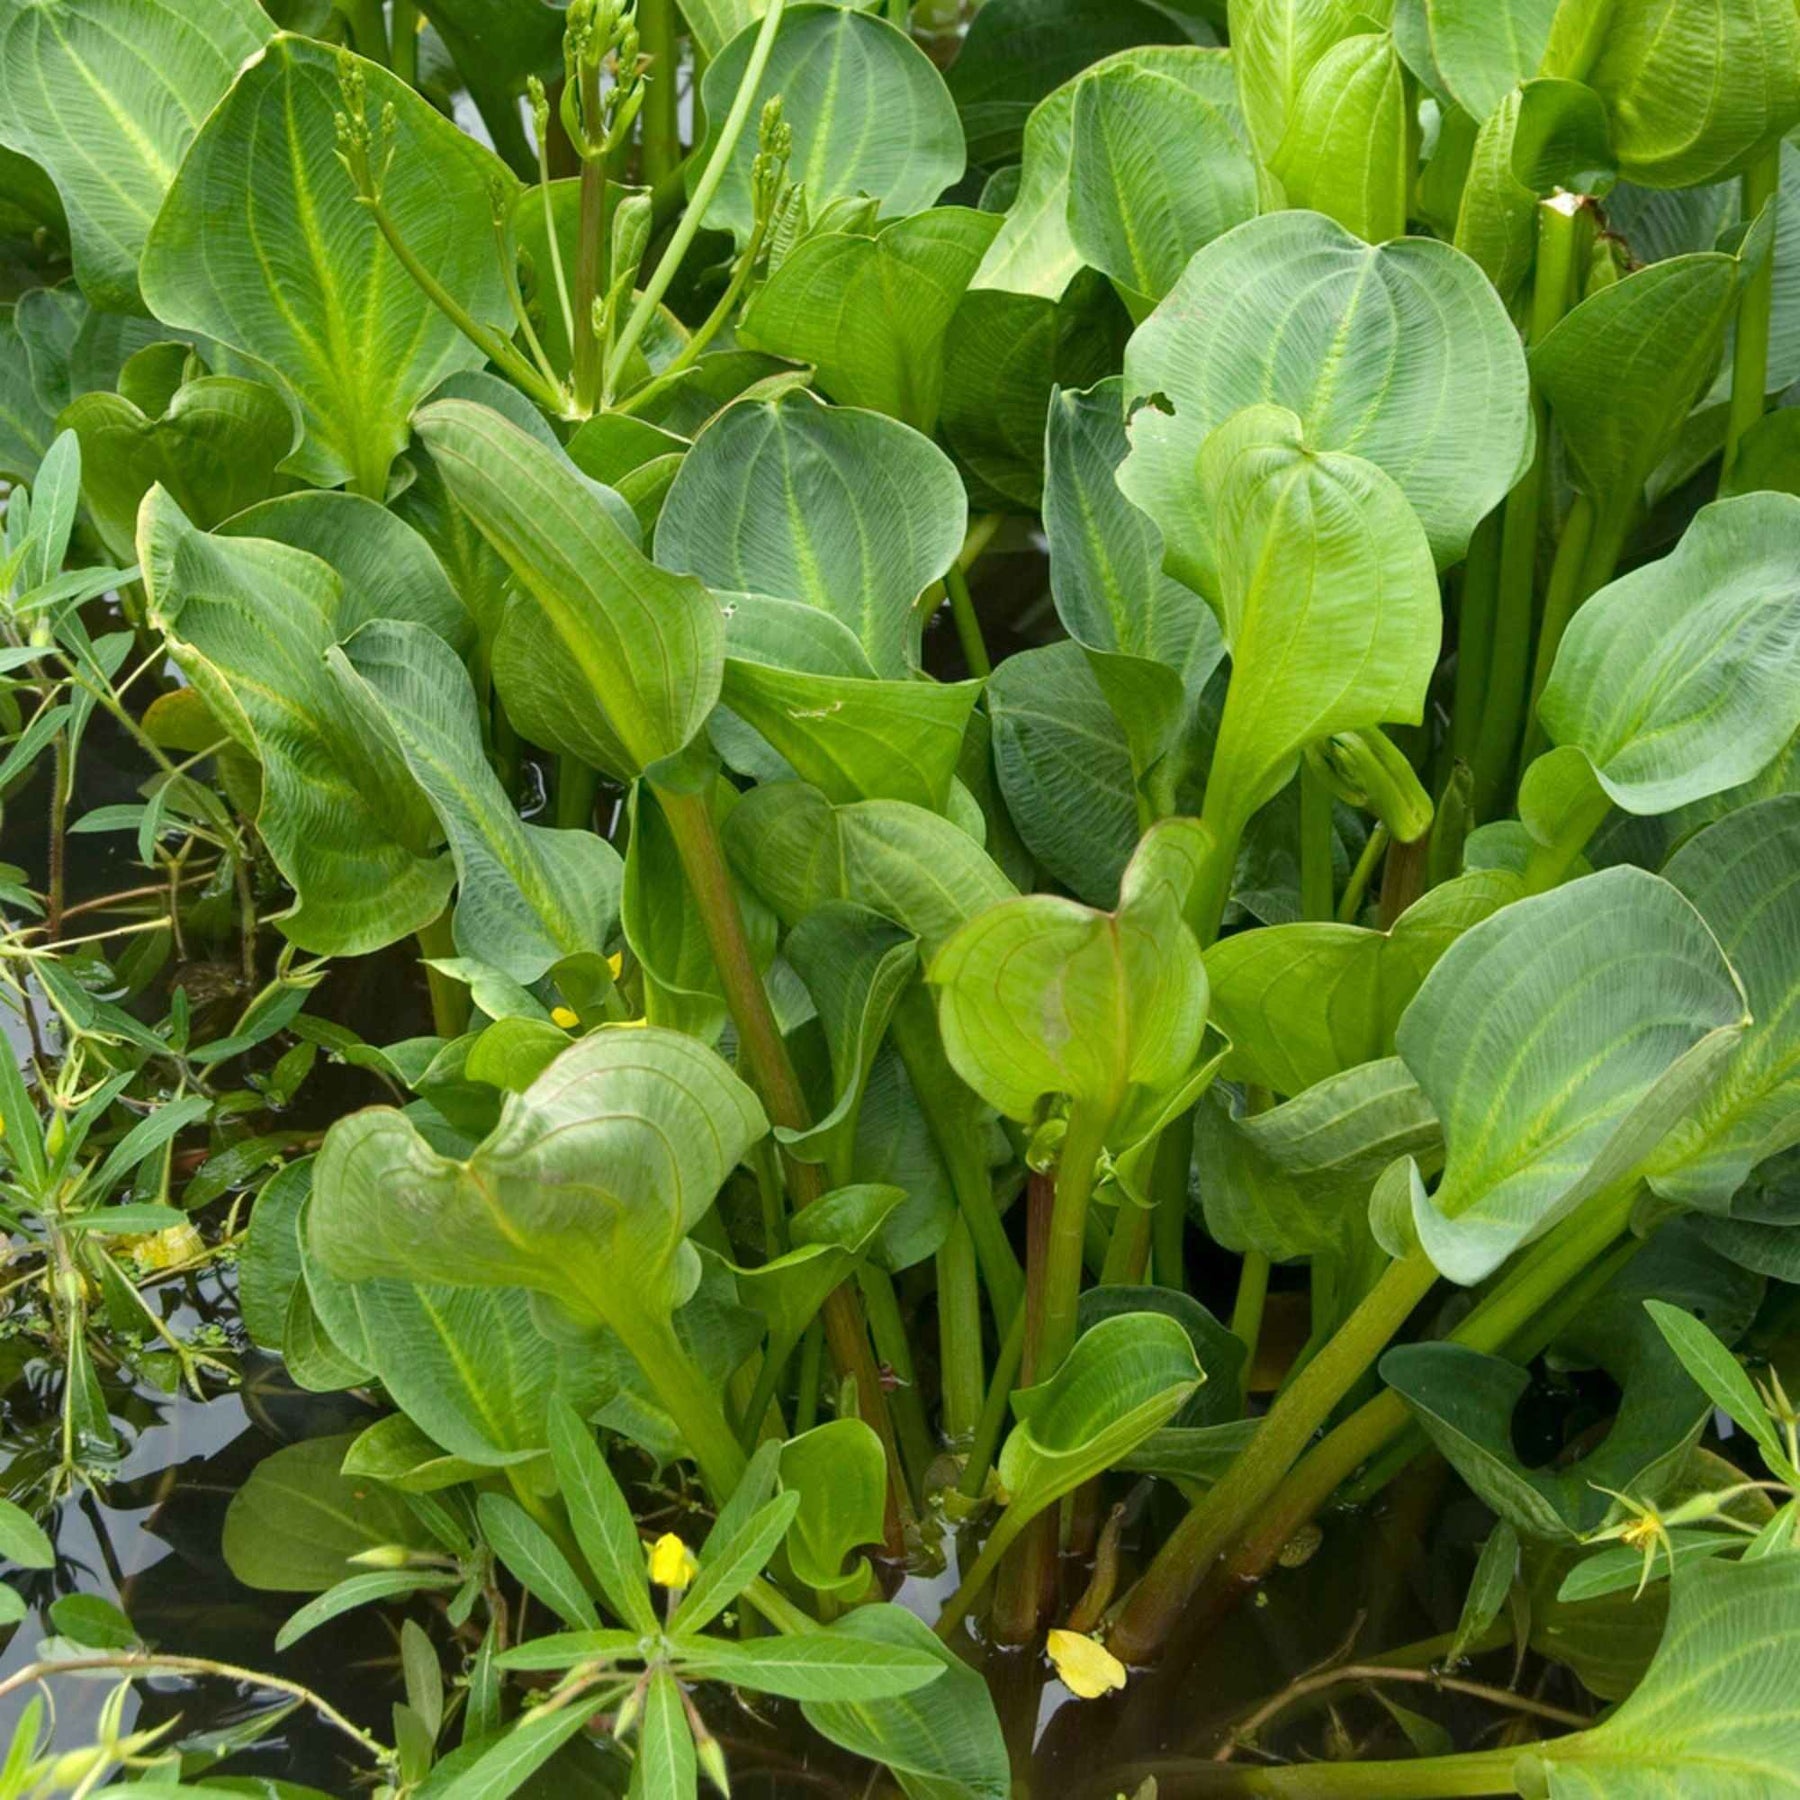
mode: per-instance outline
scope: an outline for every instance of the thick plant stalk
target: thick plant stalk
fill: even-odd
[[[953,1220],[945,1241],[936,1254],[936,1264],[943,1432],[955,1444],[972,1443],[980,1418],[985,1388],[980,1282],[976,1254],[966,1221],[960,1215]]]
[[[636,15],[640,36],[640,52],[650,60],[647,89],[641,113],[642,183],[652,187],[675,169],[681,154],[678,120],[677,78],[679,67],[678,21],[673,0],[639,0]]]
[[[595,327],[595,301],[605,293],[607,237],[610,223],[611,197],[605,158],[596,146],[589,146],[590,153],[584,153],[580,177],[578,234],[573,303],[572,379],[576,412],[586,414],[592,412],[599,394],[601,349]],[[600,73],[597,63],[590,68],[584,60],[579,76],[583,120],[592,121],[601,117]]]
[[[426,969],[435,1034],[446,1039],[458,1038],[468,1027],[470,1015],[470,992],[451,977],[428,965]],[[449,909],[416,934],[421,957],[427,962],[456,956],[456,950],[452,930],[452,915]]]
[[[1371,1292],[1280,1397],[1228,1474],[1187,1514],[1130,1596],[1109,1640],[1114,1653],[1127,1662],[1145,1662],[1155,1657],[1191,1595],[1265,1504],[1316,1430],[1389,1342],[1436,1281],[1436,1270],[1421,1251],[1392,1263]]]
[[[1774,247],[1772,243],[1768,255],[1744,286],[1739,302],[1733,352],[1732,385],[1720,474],[1721,490],[1729,487],[1743,437],[1763,414],[1767,382],[1774,272]],[[1781,147],[1779,141],[1741,176],[1742,218],[1748,224],[1779,196]]]
[[[797,1131],[811,1126],[810,1112],[757,969],[707,794],[653,785],[697,907],[739,1038],[743,1059],[773,1123]],[[840,1372],[855,1381],[860,1415],[877,1431],[887,1455],[893,1511],[890,1548],[898,1553],[905,1527],[912,1522],[911,1500],[886,1397],[853,1286],[845,1284],[828,1296],[822,1314],[826,1336]],[[825,1181],[817,1165],[788,1160],[788,1182],[795,1204],[802,1207],[821,1197]]]

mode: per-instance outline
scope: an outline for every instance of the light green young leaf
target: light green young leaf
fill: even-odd
[[[307,435],[288,467],[320,487],[349,482],[368,498],[384,498],[390,464],[405,446],[411,410],[452,370],[478,367],[484,356],[425,296],[401,266],[337,160],[336,118],[346,109],[339,50],[283,33],[241,73],[196,140],[150,233],[142,268],[145,299],[164,322],[204,333],[272,368],[297,396]],[[394,156],[383,189],[383,204],[413,255],[483,324],[510,329],[512,323],[492,228],[493,186],[508,194],[517,183],[499,160],[386,70],[357,59],[372,124],[394,117]]]
[[[342,633],[347,594],[339,574],[319,558],[268,540],[215,537],[195,530],[165,493],[151,491],[140,522],[140,550],[151,621],[166,634],[172,654],[232,739],[262,763],[263,783],[258,828],[278,867],[296,890],[296,904],[281,922],[288,936],[303,948],[330,954],[358,954],[404,938],[441,913],[453,879],[437,820],[389,737],[371,731],[344,700],[325,663],[326,652]]]
[[[658,1620],[647,1583],[644,1556],[630,1506],[594,1440],[590,1427],[566,1401],[553,1400],[548,1413],[549,1446],[559,1488],[578,1546],[615,1615],[641,1633],[658,1629]]]
[[[1635,868],[1619,867],[1509,905],[1462,936],[1439,960],[1398,1025],[1397,1047],[1443,1121],[1447,1148],[1445,1175],[1430,1203],[1414,1209],[1421,1242],[1442,1272],[1465,1284],[1481,1279],[1522,1243],[1548,1228],[1589,1194],[1630,1173],[1700,1098],[1741,1035],[1747,1011],[1737,980],[1701,916],[1670,884]]]
[[[492,1491],[478,1495],[477,1510],[482,1534],[502,1564],[525,1589],[573,1628],[599,1629],[599,1617],[576,1572],[550,1535],[510,1496]]]
[[[1205,816],[1223,842],[1235,842],[1251,815],[1287,784],[1303,747],[1332,733],[1388,722],[1418,722],[1439,647],[1442,621],[1430,546],[1402,489],[1376,465],[1352,454],[1315,449],[1297,415],[1272,405],[1239,411],[1207,439],[1200,455],[1200,489],[1206,494],[1216,565],[1217,611],[1233,670],[1208,777]]]
[[[379,1482],[405,1492],[425,1494],[482,1478],[482,1466],[447,1453],[401,1413],[392,1413],[363,1430],[346,1451],[341,1470],[348,1476]]]
[[[137,266],[153,222],[195,134],[245,62],[269,40],[273,26],[255,0],[182,0],[176,5],[140,0],[19,0],[0,20],[0,143],[42,165],[54,181],[68,217],[77,278],[93,304],[115,311],[141,311]]]
[[[1688,1117],[1680,1121],[1646,1165],[1647,1179],[1662,1196],[1714,1212],[1723,1211],[1756,1166],[1800,1140],[1800,1034],[1796,1030],[1796,993],[1800,975],[1800,796],[1785,794],[1742,808],[1692,837],[1666,866],[1665,877],[1691,900],[1716,935],[1745,989],[1752,1019],[1720,1079]]]
[[[876,15],[827,5],[803,4],[788,8],[754,98],[753,114],[778,93],[795,135],[789,175],[805,186],[807,202],[815,217],[831,200],[862,194],[875,197],[882,217],[901,217],[922,211],[963,174],[966,159],[962,127],[941,76],[910,37]],[[722,122],[744,75],[753,36],[747,26],[707,65],[701,91],[710,131],[707,146],[690,160],[690,185],[708,164]],[[745,237],[752,224],[751,164],[757,148],[753,133],[741,136],[707,216],[710,226]]]
[[[27,1568],[49,1568],[54,1565],[55,1557],[53,1547],[42,1529],[28,1513],[11,1501],[0,1500],[0,1559]]]
[[[927,976],[937,991],[944,1048],[959,1075],[988,1102],[1014,1119],[1029,1120],[1043,1095],[1066,1095],[1109,1124],[1119,1124],[1179,1086],[1195,1065],[1205,1024],[1208,987],[1199,948],[1183,919],[1188,893],[1210,843],[1206,829],[1195,820],[1168,820],[1147,834],[1123,877],[1118,911],[1106,914],[1052,895],[1030,895],[1003,901],[974,916],[931,960]]]
[[[800,1494],[785,1491],[758,1508],[737,1531],[716,1545],[709,1537],[698,1573],[669,1620],[670,1633],[699,1632],[724,1609],[762,1572],[786,1535],[800,1502]]]
[[[374,1602],[395,1599],[427,1590],[445,1591],[459,1586],[462,1577],[446,1571],[417,1569],[373,1571],[350,1575],[290,1615],[275,1636],[276,1653],[284,1652],[318,1627],[346,1613]]]
[[[670,490],[657,525],[655,552],[664,567],[693,573],[715,590],[801,601],[842,621],[858,638],[878,675],[897,680],[918,665],[919,598],[946,570],[961,548],[967,507],[954,466],[928,439],[880,413],[824,405],[797,391],[774,400],[744,400],[725,409],[697,438]]]
[[[800,1503],[787,1533],[787,1551],[796,1575],[816,1592],[850,1602],[863,1596],[872,1579],[866,1559],[852,1555],[861,1546],[879,1544],[883,1541],[887,1486],[885,1453],[877,1434],[862,1420],[848,1417],[832,1420],[789,1440],[781,1450],[780,1470],[783,1486],[800,1494]],[[799,1697],[832,1699],[852,1697],[824,1691]]]
[[[1357,0],[1240,0],[1231,13],[1232,54],[1244,114],[1260,161],[1271,165],[1286,134],[1295,104],[1311,71],[1334,44],[1355,33],[1367,30],[1366,20],[1373,9]]]
[[[1773,1800],[1800,1793],[1800,1705],[1778,1675],[1800,1640],[1800,1557],[1780,1557],[1761,1563],[1701,1562],[1675,1579],[1664,1636],[1649,1670],[1637,1688],[1599,1726],[1524,1754],[1517,1772],[1522,1791],[1556,1800],[1649,1800],[1678,1791],[1684,1800]]]
[[[673,1640],[683,1674],[693,1678],[722,1681],[754,1691],[805,1701],[823,1701],[838,1704],[881,1701],[941,1682],[945,1665],[922,1646],[893,1644],[831,1629],[796,1636],[763,1637],[742,1644],[715,1637]]]
[[[660,570],[630,545],[594,488],[567,460],[485,406],[449,399],[424,409],[416,425],[452,496],[506,561],[519,586],[505,613],[493,651],[494,678],[519,730],[547,748],[576,755],[626,780],[681,750],[694,738],[717,699],[722,674],[724,626],[717,604],[700,582]]]
[[[1746,783],[1775,758],[1800,726],[1800,596],[1792,576],[1800,551],[1800,497],[1758,492],[1703,507],[1671,554],[1624,575],[1587,601],[1564,634],[1538,712],[1552,741],[1581,750],[1608,797],[1629,813],[1664,813]]]
[[[1142,50],[1106,59],[1076,82],[1068,165],[1067,229],[1079,256],[1138,297],[1154,300],[1169,292],[1194,251],[1256,214],[1256,171],[1237,104],[1229,51],[1188,48]]]
[[[1120,485],[1163,531],[1167,568],[1203,593],[1215,592],[1217,556],[1208,502],[1195,494],[1194,471],[1202,446],[1214,429],[1243,408],[1271,403],[1297,414],[1303,439],[1314,453],[1345,452],[1374,464],[1392,479],[1417,514],[1440,569],[1460,559],[1474,526],[1507,493],[1530,457],[1532,442],[1524,354],[1506,310],[1478,267],[1449,245],[1413,237],[1371,247],[1320,214],[1286,211],[1251,220],[1198,252],[1168,296],[1134,334],[1125,356],[1124,393],[1129,398],[1162,395],[1173,410],[1146,404],[1131,420],[1132,453],[1120,471]]]
[[[1773,1472],[1786,1482],[1800,1482],[1800,1473],[1791,1462],[1766,1407],[1734,1355],[1710,1328],[1689,1312],[1659,1299],[1646,1299],[1644,1305],[1658,1331],[1697,1386],[1755,1440]]]
[[[970,284],[972,290],[997,290],[1057,301],[1083,265],[1067,226],[1075,101],[1078,82],[1071,81],[1056,89],[1032,110],[1025,125],[1021,170],[1017,193]]]
[[[1455,102],[1478,126],[1486,122],[1514,88],[1541,73],[1559,0],[1395,0],[1393,29],[1400,51],[1420,80]]]
[[[782,262],[748,307],[738,334],[741,342],[813,366],[821,390],[843,405],[869,408],[929,433],[937,423],[943,376],[943,343],[959,301],[999,226],[993,215],[958,207],[942,207],[877,224],[871,234],[826,231],[809,238]],[[867,18],[849,11],[840,18]]]
[[[693,1800],[697,1792],[696,1751],[680,1685],[675,1675],[665,1667],[652,1670],[637,1735],[636,1758],[633,1767],[632,1792],[636,1800]]]
[[[532,826],[521,821],[485,757],[475,694],[463,665],[443,641],[419,625],[380,621],[363,626],[347,643],[328,652],[330,667],[350,705],[367,710],[389,730],[449,838],[459,884],[453,931],[459,954],[491,964],[522,983],[534,982],[564,956],[604,951],[617,925],[623,862],[611,845],[591,832]]]
[[[1453,1664],[1462,1659],[1468,1648],[1496,1621],[1518,1576],[1520,1546],[1516,1529],[1503,1518],[1495,1524],[1482,1546],[1446,1660]]]
[[[1269,165],[1282,182],[1289,204],[1323,213],[1368,243],[1379,243],[1404,235],[1416,161],[1408,83],[1391,35],[1364,31],[1338,40],[1314,63],[1288,107],[1285,131]]]

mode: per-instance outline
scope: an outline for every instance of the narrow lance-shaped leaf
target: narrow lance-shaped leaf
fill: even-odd
[[[516,185],[504,165],[386,70],[307,39],[283,34],[241,73],[189,152],[151,233],[142,264],[146,300],[160,319],[213,336],[274,370],[298,397],[307,435],[289,467],[321,487],[349,481],[370,498],[384,498],[390,465],[405,445],[410,410],[451,371],[479,366],[484,354],[450,323],[401,266],[337,158],[337,118],[346,112],[345,75],[366,85],[369,119],[393,122],[393,154],[381,201],[411,253],[484,325],[510,329],[511,319],[493,233],[494,188]]]
[[[588,831],[546,829],[521,822],[485,759],[474,692],[462,664],[442,640],[418,625],[375,621],[328,654],[332,670],[352,704],[370,708],[390,731],[448,835],[459,878],[454,930],[458,954],[485,962],[528,984],[565,956],[604,950],[617,921],[622,861],[608,842]]]
[[[657,568],[628,542],[592,486],[566,459],[490,409],[468,401],[437,402],[420,414],[416,426],[456,503],[464,507],[513,572],[520,589],[507,607],[492,653],[495,681],[514,721],[533,742],[583,758],[625,780],[681,750],[695,737],[719,695],[725,631],[716,601],[698,581]]]

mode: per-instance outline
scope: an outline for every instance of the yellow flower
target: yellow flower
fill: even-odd
[[[612,976],[616,982],[621,976],[623,967],[623,952],[613,954],[607,958],[607,965]]]
[[[1094,1699],[1125,1686],[1127,1678],[1126,1667],[1095,1639],[1085,1634],[1054,1628],[1048,1633],[1047,1647],[1049,1655],[1063,1684],[1080,1700]]]
[[[579,1024],[579,1014],[574,1010],[562,1004],[552,1008],[551,1016],[552,1024],[564,1030],[572,1029]]]
[[[669,1589],[682,1590],[691,1585],[698,1572],[699,1565],[684,1541],[675,1533],[664,1533],[651,1547],[649,1553],[649,1575],[653,1583]]]

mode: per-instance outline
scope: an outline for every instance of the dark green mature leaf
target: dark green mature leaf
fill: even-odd
[[[416,1549],[435,1547],[404,1500],[370,1482],[353,1480],[338,1472],[352,1435],[308,1439],[276,1450],[259,1462],[226,1510],[222,1550],[235,1578],[254,1588],[322,1593],[355,1570],[347,1559],[377,1546],[394,1545]]]
[[[269,18],[252,0],[19,0],[0,19],[0,142],[41,164],[55,182],[67,212],[78,279],[94,305],[121,311],[141,310],[137,267],[151,226],[196,133],[244,63],[273,35]]]
[[[1724,1208],[1756,1166],[1800,1139],[1800,1034],[1796,1030],[1796,990],[1800,985],[1800,796],[1785,795],[1744,807],[1692,837],[1666,866],[1665,877],[1694,903],[1729,957],[1746,994],[1752,1019],[1717,1083],[1646,1164],[1648,1178],[1657,1193],[1714,1212]]]
[[[752,105],[757,109],[778,93],[794,135],[790,174],[803,185],[814,216],[831,200],[861,194],[875,196],[882,217],[901,217],[928,207],[964,172],[965,144],[954,104],[934,66],[907,36],[879,17],[829,5],[801,4],[787,9]],[[754,35],[746,25],[707,67],[701,90],[711,130],[707,148],[692,159],[690,181],[706,166],[721,123],[743,78]],[[756,150],[755,135],[747,132],[738,142],[707,217],[713,227],[746,236],[752,223],[751,164]]]
[[[14,481],[31,482],[56,433],[56,419],[35,392],[25,348],[16,324],[16,308],[0,307],[0,473]]]
[[[578,756],[626,780],[686,747],[717,700],[722,673],[724,628],[717,604],[700,583],[656,568],[626,539],[594,487],[563,457],[485,406],[455,399],[433,403],[416,423],[453,499],[466,509],[512,571],[519,588],[507,606],[493,650],[494,677],[516,725],[540,745]]]
[[[812,365],[820,387],[836,402],[880,411],[928,433],[936,426],[943,383],[943,344],[957,306],[999,226],[993,215],[958,207],[942,207],[877,224],[872,233],[824,232],[809,238],[781,263],[747,309],[738,335],[744,344]]]
[[[1675,1579],[1664,1637],[1644,1681],[1599,1726],[1528,1753],[1522,1758],[1521,1777],[1551,1800],[1649,1800],[1677,1791],[1687,1800],[1775,1799],[1800,1792],[1800,1707],[1779,1675],[1800,1636],[1800,1558],[1788,1556],[1761,1563],[1702,1562]]]
[[[1297,414],[1305,443],[1315,453],[1346,452],[1374,464],[1393,480],[1418,515],[1439,568],[1459,560],[1473,527],[1511,487],[1532,451],[1524,356],[1506,311],[1476,265],[1446,244],[1411,237],[1372,248],[1318,213],[1282,212],[1245,223],[1196,254],[1174,289],[1133,336],[1124,360],[1126,397],[1164,395],[1172,411],[1146,404],[1131,421],[1132,452],[1120,472],[1121,487],[1162,529],[1169,570],[1203,592],[1216,592],[1217,556],[1209,508],[1195,497],[1192,471],[1211,431],[1242,408],[1269,403]]]
[[[833,1629],[803,1635],[763,1638],[740,1644],[714,1637],[675,1642],[683,1672],[698,1678],[724,1681],[747,1689],[803,1701],[826,1701],[836,1704],[878,1701],[928,1687],[944,1679],[945,1666],[935,1654],[921,1646],[893,1644]]]
[[[1075,83],[1066,210],[1069,237],[1080,257],[1133,293],[1153,301],[1170,291],[1195,250],[1256,214],[1256,171],[1238,108],[1229,52],[1201,49],[1141,51],[1111,58]]]
[[[348,481],[367,497],[384,497],[390,465],[405,445],[410,411],[451,371],[479,366],[483,356],[424,295],[401,266],[336,160],[336,119],[345,109],[338,52],[307,39],[278,36],[234,84],[191,149],[151,234],[142,263],[145,297],[159,319],[205,333],[273,368],[294,393],[305,417],[306,438],[288,467],[321,487]],[[514,180],[500,162],[384,69],[358,61],[373,120],[393,112],[395,151],[382,202],[411,251],[478,321],[497,327],[511,324],[492,228],[493,183],[510,190]]]
[[[1637,1167],[1719,1073],[1747,1022],[1742,992],[1704,920],[1670,884],[1634,868],[1616,868],[1508,906],[1461,937],[1438,962],[1398,1026],[1397,1047],[1443,1121],[1447,1150],[1446,1174],[1431,1201],[1413,1206],[1424,1249],[1443,1272],[1464,1284],[1481,1279],[1522,1242],[1546,1229],[1585,1197]]]
[[[1106,914],[1052,895],[1031,895],[1005,900],[976,915],[932,958],[927,973],[937,992],[945,1051],[961,1077],[991,1104],[1014,1119],[1029,1120],[1043,1095],[1067,1095],[1105,1125],[1120,1124],[1179,1087],[1193,1069],[1205,1023],[1207,982],[1198,946],[1183,920],[1187,894],[1209,844],[1207,830],[1194,820],[1168,820],[1152,829],[1123,875],[1118,911]]]
[[[55,1554],[48,1538],[32,1516],[11,1501],[0,1500],[0,1559],[27,1568],[49,1568],[54,1566]]]
[[[1800,549],[1800,498],[1759,492],[1703,507],[1671,555],[1629,572],[1590,599],[1569,625],[1539,704],[1539,714],[1552,741],[1580,749],[1609,799],[1631,813],[1664,813],[1748,782],[1775,758],[1800,725],[1800,595],[1792,579]]]
[[[933,1655],[945,1672],[925,1686],[899,1698],[870,1702],[802,1701],[806,1721],[834,1743],[889,1770],[913,1800],[1008,1800],[1013,1787],[1006,1745],[985,1681],[915,1616],[895,1605],[857,1607],[834,1628],[836,1634]]]
[[[647,1584],[644,1555],[629,1504],[594,1441],[592,1430],[573,1408],[560,1400],[551,1402],[548,1418],[550,1451],[563,1501],[577,1542],[609,1605],[619,1618],[642,1633],[657,1629],[657,1617]]]
[[[1233,669],[1208,776],[1206,816],[1223,842],[1235,842],[1251,815],[1287,784],[1302,748],[1324,736],[1390,721],[1417,722],[1440,644],[1441,620],[1430,546],[1403,491],[1379,466],[1356,455],[1313,448],[1297,415],[1274,406],[1253,406],[1238,412],[1207,439],[1201,452],[1199,488],[1206,496],[1218,615]]]
[[[656,558],[669,569],[690,571],[717,590],[802,601],[841,620],[858,638],[879,676],[900,678],[918,663],[919,597],[944,573],[962,545],[967,509],[954,468],[929,440],[878,413],[822,405],[797,391],[775,400],[745,400],[727,408],[698,436],[671,488],[657,525]]]
[[[152,620],[168,637],[172,653],[230,737],[261,762],[264,776],[258,829],[297,896],[283,928],[302,948],[351,955],[407,937],[441,913],[453,878],[436,819],[391,741],[369,731],[344,701],[325,664],[326,651],[342,634],[348,602],[342,577],[318,557],[265,539],[212,537],[193,528],[168,496],[155,489],[144,504],[140,545]],[[409,594],[429,618],[438,608],[437,592]]]
[[[1643,1302],[1658,1331],[1689,1375],[1714,1405],[1722,1410],[1755,1440],[1771,1470],[1790,1482],[1800,1478],[1763,1401],[1740,1364],[1714,1330],[1689,1313],[1656,1297]]]
[[[604,951],[617,925],[623,863],[609,843],[590,832],[533,826],[521,821],[484,755],[475,694],[462,665],[444,641],[418,625],[374,621],[327,655],[334,675],[352,704],[366,708],[390,731],[449,838],[459,882],[454,931],[458,954],[484,962],[527,984],[569,955]]]
[[[599,1629],[599,1616],[573,1567],[547,1532],[510,1496],[494,1492],[481,1493],[476,1506],[483,1536],[507,1570],[533,1595],[573,1628]]]
[[[324,1624],[354,1609],[380,1601],[398,1599],[421,1591],[453,1589],[460,1584],[460,1576],[448,1572],[414,1569],[373,1571],[348,1576],[291,1615],[275,1636],[275,1650],[281,1653]]]

